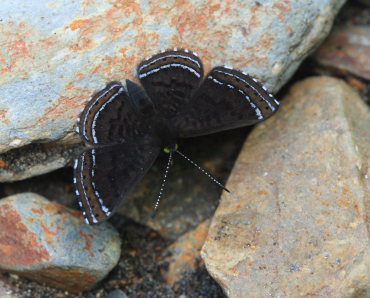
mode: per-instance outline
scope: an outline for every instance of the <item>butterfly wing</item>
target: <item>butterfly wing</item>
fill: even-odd
[[[160,147],[150,142],[131,142],[112,146],[90,149],[81,154],[79,158],[75,160],[74,173],[74,182],[77,196],[87,222],[90,224],[97,224],[108,219],[112,215],[122,202],[126,198],[133,188],[143,177],[152,165],[160,151]]]
[[[169,50],[153,56],[140,63],[137,69],[138,76],[147,93],[152,100],[161,117],[165,119],[171,119],[175,118],[172,124],[176,127],[176,117],[182,113],[192,95],[199,86],[203,77],[203,66],[201,61],[196,54],[187,50]]]
[[[133,139],[145,137],[151,134],[144,120],[132,104],[132,102],[123,86],[118,82],[110,82],[105,88],[94,95],[85,107],[80,117],[78,125],[78,131],[80,135],[87,143],[100,145],[115,144],[127,142]]]
[[[215,67],[208,75],[202,83],[200,87],[191,98],[188,108],[181,117],[179,127],[180,137],[189,137],[208,134],[220,131],[254,124],[266,119],[273,115],[278,109],[279,103],[265,87],[255,79],[245,73],[225,67]]]

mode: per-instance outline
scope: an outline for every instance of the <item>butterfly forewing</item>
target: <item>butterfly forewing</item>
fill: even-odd
[[[78,130],[83,139],[90,144],[97,144],[102,145],[122,143],[136,138],[139,136],[148,134],[147,126],[143,120],[135,111],[131,103],[131,101],[124,87],[119,82],[110,82],[107,86],[92,97],[85,107],[81,115],[78,126]]]
[[[268,118],[277,111],[279,103],[265,87],[255,79],[239,71],[224,67],[216,67],[210,72],[189,102],[189,108],[181,120],[180,131],[180,137],[188,137],[207,134],[220,131],[254,124],[259,122]]]
[[[139,64],[137,70],[139,78],[147,93],[152,100],[157,110],[161,115],[162,118],[169,119],[179,116],[190,99],[195,90],[198,88],[203,77],[203,69],[202,62],[196,54],[187,50],[171,50],[155,55]]]
[[[76,161],[75,164],[75,176],[74,181],[80,206],[84,211],[84,215],[89,224],[97,224],[109,218],[131,191],[136,184],[141,180],[153,163],[160,151],[159,147],[150,143],[132,142],[111,146],[86,150]]]

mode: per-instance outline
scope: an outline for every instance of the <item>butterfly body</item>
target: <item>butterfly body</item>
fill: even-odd
[[[169,50],[151,57],[140,63],[137,70],[141,86],[127,79],[125,86],[118,82],[111,82],[102,90],[95,94],[87,104],[79,119],[78,131],[84,141],[89,145],[87,149],[75,162],[75,178],[76,194],[88,224],[97,224],[109,218],[149,169],[162,149],[174,150],[177,138],[197,136],[257,123],[268,118],[277,111],[279,103],[257,80],[242,72],[226,67],[216,67],[203,79],[203,64],[196,54],[186,50]]]

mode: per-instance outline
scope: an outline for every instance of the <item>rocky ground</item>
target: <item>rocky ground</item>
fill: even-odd
[[[0,10],[0,43],[5,50],[0,54],[3,74],[0,78],[0,241],[0,297],[9,297],[357,297],[370,297],[369,211],[370,203],[370,110],[370,3],[366,1],[272,1],[230,1],[218,5],[208,1],[168,5],[113,2],[72,2],[61,9],[57,4],[44,8],[28,6],[16,7],[6,0]],[[253,74],[267,85],[281,101],[281,108],[275,116],[253,128],[243,128],[178,142],[182,151],[225,183],[232,193],[224,193],[193,167],[180,159],[175,160],[158,213],[153,217],[153,206],[158,193],[167,157],[160,156],[150,171],[118,213],[107,223],[94,227],[85,225],[74,196],[72,162],[82,147],[78,136],[73,132],[79,112],[91,94],[109,80],[123,80],[122,72],[131,80],[135,74],[132,65],[163,47],[189,47],[200,53],[207,69],[219,64],[229,64]],[[31,20],[26,14],[33,10],[42,12]]]

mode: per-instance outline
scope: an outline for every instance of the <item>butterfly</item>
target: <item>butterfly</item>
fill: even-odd
[[[243,72],[224,66],[215,67],[204,78],[204,69],[201,61],[196,53],[188,50],[175,49],[162,52],[142,61],[137,68],[137,73],[141,86],[129,80],[123,85],[119,82],[111,82],[89,100],[80,116],[77,127],[77,131],[86,145],[86,149],[74,162],[74,185],[79,204],[88,224],[98,224],[110,218],[152,165],[163,148],[170,152],[175,150],[176,139],[204,135],[234,128],[255,124],[272,116],[278,109],[279,103],[267,89],[254,78]]]

